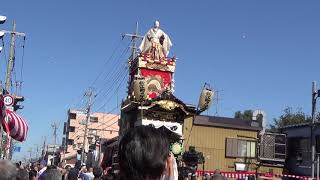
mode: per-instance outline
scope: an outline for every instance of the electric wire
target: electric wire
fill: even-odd
[[[22,50],[21,66],[20,75],[20,81],[23,82],[23,73],[24,63],[25,49],[26,38],[24,37],[23,41]]]
[[[125,54],[127,54],[130,48],[129,46],[131,42],[132,41],[130,41],[127,47],[121,54],[117,59],[119,59],[115,62],[119,62],[113,66],[112,66],[113,68],[110,73],[108,73],[106,77],[104,79],[105,83],[104,83],[102,88],[97,92],[97,96],[98,95],[108,86],[106,86],[109,81],[115,78],[112,78],[115,73],[116,75],[117,70],[120,70],[117,68],[121,68],[122,61],[121,60]]]
[[[111,63],[111,61],[114,56],[116,52],[119,48],[123,39],[122,37],[117,44],[115,48],[112,52],[111,54],[103,66],[102,70],[100,72],[91,84],[90,86],[93,87],[94,85],[105,71],[104,72],[104,67],[105,67],[107,66],[110,61]]]
[[[114,75],[116,76],[111,80],[110,79],[111,83],[107,88],[106,91],[102,94],[103,93],[97,94],[98,95],[96,96],[100,95],[99,97],[101,98],[99,99],[103,99],[107,98],[110,93],[111,93],[115,86],[117,86],[117,85],[120,81],[121,77],[125,76],[127,69],[128,68],[125,68],[123,69],[116,74],[118,75]],[[96,98],[95,101],[93,103],[94,105],[97,101],[97,100]],[[103,101],[104,100],[100,101],[103,102]]]
[[[113,92],[113,93],[101,107],[96,110],[98,111],[107,105],[108,102],[109,104],[109,102],[113,96],[117,91],[117,89],[121,88],[120,87],[123,83],[126,78],[126,76],[122,76],[122,79],[119,84],[117,88],[116,87],[116,91]],[[109,92],[106,94],[106,98],[107,96],[112,91],[107,91]],[[121,76],[119,76],[119,79],[118,79],[114,82],[119,81]],[[124,73],[126,70],[125,68]],[[114,85],[116,85],[115,82]]]
[[[105,71],[105,67],[110,63],[111,63],[113,59],[117,59],[118,58],[114,58],[122,42],[123,38],[121,38],[115,48],[112,52],[110,56],[103,66],[102,70],[94,80],[91,84],[90,88],[91,86],[92,88],[95,84],[104,73],[109,71]],[[86,96],[82,96],[78,102],[77,104],[76,102],[76,107],[80,107],[84,101],[84,97]],[[122,54],[128,50],[124,50],[121,54],[120,57],[122,57]],[[107,77],[111,75],[110,74],[109,72],[107,75]],[[111,64],[111,67],[115,67],[115,66]],[[114,68],[110,71],[113,72]]]

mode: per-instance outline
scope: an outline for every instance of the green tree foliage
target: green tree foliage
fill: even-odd
[[[252,120],[253,111],[251,110],[246,110],[243,112],[239,111],[235,112],[234,117],[234,118],[248,120]]]
[[[273,125],[269,126],[272,127],[270,128],[274,130],[290,125],[294,125],[298,124],[311,122],[311,117],[307,115],[299,109],[297,111],[293,111],[291,107],[287,107],[286,109],[285,107],[283,114],[278,118],[274,118],[273,121]],[[319,115],[316,116],[319,117]]]

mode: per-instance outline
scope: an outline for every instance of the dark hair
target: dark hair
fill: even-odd
[[[17,173],[16,168],[16,166],[11,162],[7,160],[0,160],[0,179],[3,180],[11,180],[15,178]]]
[[[29,179],[33,179],[32,178],[37,176],[37,171],[33,169],[29,171]]]
[[[29,174],[27,170],[25,169],[19,169],[17,173],[17,175],[16,180],[29,180]]]
[[[103,173],[103,169],[100,167],[94,167],[93,170],[93,174],[95,178],[97,178],[101,177]]]
[[[147,179],[151,180],[160,178],[165,170],[166,160],[169,154],[169,143],[166,135],[162,133],[162,131],[150,126],[140,126],[129,130],[122,138],[120,142],[119,149],[120,180],[130,179],[133,180],[143,180]]]
[[[69,171],[67,178],[69,180],[77,180],[78,178],[79,170],[76,168],[71,168]]]
[[[48,167],[43,173],[42,179],[45,180],[57,180],[62,179],[62,175],[58,169],[56,169],[53,165],[52,167]]]

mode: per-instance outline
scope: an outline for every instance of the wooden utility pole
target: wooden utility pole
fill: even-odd
[[[83,145],[81,153],[81,164],[85,162],[85,150],[86,146],[87,138],[88,125],[90,117],[90,113],[92,104],[92,100],[93,94],[92,89],[89,89],[85,94],[86,97],[88,97],[88,101],[86,111],[86,117],[84,134]]]
[[[139,38],[143,38],[143,36],[138,35],[138,25],[139,25],[137,21],[136,24],[136,29],[134,33],[135,34],[123,34],[123,37],[128,36],[126,37],[130,37],[132,42],[132,51],[131,60],[135,60],[134,59],[136,55],[137,49],[136,44],[136,40]]]
[[[13,23],[13,27],[12,31],[1,30],[5,33],[11,34],[10,46],[9,57],[7,67],[7,69],[5,81],[5,94],[9,94],[11,90],[12,84],[12,74],[15,62],[15,46],[16,36],[20,36],[24,37],[26,36],[24,33],[16,32],[16,24],[14,20]],[[11,139],[10,146],[6,152],[5,153],[5,158],[7,159],[11,159],[12,155],[12,140]],[[1,147],[3,148],[2,141],[3,135],[3,131],[1,131],[1,140],[0,138],[1,143]],[[8,142],[8,139],[7,140]]]
[[[10,92],[10,89],[12,85],[12,73],[15,60],[15,45],[16,37],[15,33],[16,29],[16,24],[14,20],[13,25],[13,27],[11,35],[10,50],[9,58],[8,62],[6,75],[5,88],[7,92]]]

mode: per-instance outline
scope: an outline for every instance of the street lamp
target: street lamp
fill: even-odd
[[[7,18],[8,17],[4,16],[0,15],[0,24],[6,23],[5,22]]]

